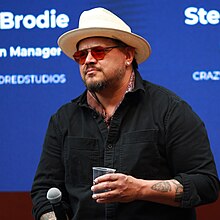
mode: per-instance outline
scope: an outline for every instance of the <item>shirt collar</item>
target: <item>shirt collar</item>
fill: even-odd
[[[88,90],[87,93],[87,101],[89,106],[96,111],[105,118],[107,119],[107,122],[112,116],[113,115],[108,116],[105,111],[104,107],[102,105],[99,101],[95,93],[92,93],[92,92]],[[135,74],[136,73],[132,72],[127,88],[125,93],[122,99],[115,107],[115,111],[120,104],[124,98],[125,94],[129,92],[132,92],[134,88],[135,82]]]

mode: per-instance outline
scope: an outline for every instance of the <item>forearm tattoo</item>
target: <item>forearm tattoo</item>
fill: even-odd
[[[46,213],[41,216],[40,220],[56,220],[56,217],[54,212],[48,212],[50,213]]]
[[[175,190],[175,194],[174,201],[179,203],[180,202],[181,202],[183,194],[183,187],[179,182],[175,180],[170,180],[172,181],[162,181],[157,183],[153,185],[152,185],[151,189],[152,189],[159,192],[170,192],[172,190],[171,183],[174,183],[172,184],[174,188],[172,189]]]
[[[171,191],[171,186],[169,182],[167,181],[161,181],[163,182],[159,182],[153,185],[151,188],[152,189],[156,191],[163,192],[167,192]]]

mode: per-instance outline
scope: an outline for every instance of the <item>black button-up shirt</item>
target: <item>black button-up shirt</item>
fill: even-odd
[[[124,220],[177,220],[188,220],[195,219],[194,206],[211,202],[217,199],[219,186],[217,174],[204,124],[187,103],[173,93],[166,89],[141,79],[140,74],[136,73],[135,87],[133,91],[126,94],[124,99],[112,117],[109,129],[107,127],[102,116],[98,114],[87,105],[86,91],[79,97],[59,109],[51,118],[46,135],[41,158],[32,188],[33,208],[34,216],[38,219],[44,213],[52,210],[46,198],[47,191],[52,187],[58,187],[62,192],[64,205],[68,213],[73,216],[72,220]],[[97,204],[92,198],[92,193],[90,189],[93,183],[92,178],[92,169],[96,166],[115,168],[117,172],[148,180],[165,180],[175,178],[184,186],[184,192],[181,207],[176,207],[145,201],[135,201],[127,203]]]

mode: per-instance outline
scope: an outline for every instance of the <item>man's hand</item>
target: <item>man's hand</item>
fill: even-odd
[[[48,212],[50,213],[46,213],[41,216],[40,220],[57,220],[56,216],[55,218],[55,213],[53,212]]]
[[[40,220],[57,220],[57,219],[54,212],[53,211],[48,213],[43,214],[40,218]],[[68,220],[69,219],[67,215],[66,218]]]
[[[93,194],[93,199],[95,199],[98,203],[102,203],[123,202],[130,202],[134,200],[138,199],[138,190],[140,185],[139,182],[140,180],[135,178],[131,176],[126,175],[117,173],[118,174],[108,174],[98,177],[95,181],[95,185],[93,185],[91,189],[93,192],[100,191],[107,191],[103,193],[101,193]]]

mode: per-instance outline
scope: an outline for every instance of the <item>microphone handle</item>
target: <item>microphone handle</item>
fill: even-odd
[[[67,217],[65,213],[61,202],[56,203],[52,204],[52,207],[54,212],[57,219],[58,220],[67,220]]]

